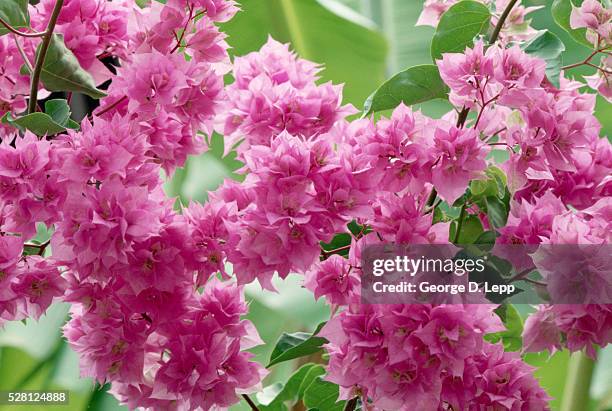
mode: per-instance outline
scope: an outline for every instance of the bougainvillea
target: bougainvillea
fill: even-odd
[[[254,324],[242,318],[248,311],[243,286],[257,280],[264,289],[275,290],[272,277],[300,273],[305,287],[331,307],[331,319],[318,331],[318,349],[326,350],[326,381],[338,387],[340,399],[350,411],[359,403],[364,410],[545,410],[550,399],[519,354],[494,337],[507,330],[497,304],[363,304],[361,254],[368,245],[472,243],[485,235],[518,271],[504,283],[527,279],[545,289],[552,300],[578,292],[563,256],[555,255],[550,245],[608,245],[611,240],[612,148],[593,113],[597,94],[610,100],[611,11],[595,0],[587,0],[569,12],[567,27],[592,46],[592,54],[582,62],[561,67],[559,53],[542,52],[542,42],[561,42],[553,35],[532,29],[526,16],[535,9],[511,1],[427,0],[418,23],[438,27],[434,40],[445,35],[444,21],[458,6],[485,9],[481,27],[466,44],[444,48],[448,41],[432,44],[436,75],[414,89],[441,87],[454,109],[437,119],[411,108],[416,91],[406,86],[388,114],[356,116],[358,109],[342,101],[343,86],[320,81],[322,66],[304,59],[270,36],[260,50],[231,58],[221,26],[239,11],[232,0],[171,0],[138,6],[126,1],[44,0],[29,8],[30,26],[16,28],[3,19],[1,28],[14,32],[0,39],[0,323],[40,317],[55,300],[71,303],[70,319],[63,329],[64,337],[79,356],[81,375],[111,385],[110,393],[132,409],[227,409],[243,397],[257,410],[249,394],[260,391],[266,370],[248,350],[262,343]],[[596,304],[612,298],[612,273],[606,270],[598,280],[583,280],[583,305],[541,305],[525,322],[522,351],[585,350],[589,356],[612,341],[612,304]],[[214,133],[223,135],[225,155],[233,151],[241,162],[240,182],[228,180],[209,194],[206,204],[196,202],[177,208],[162,186],[190,157],[206,151]],[[100,102],[80,123],[53,116],[47,105],[69,108],[65,100],[47,98],[54,92],[85,93]],[[595,69],[583,82],[571,77],[570,69],[582,65]],[[467,229],[468,220],[480,228],[476,236]],[[537,268],[542,282],[526,277]],[[505,245],[526,246],[509,254]],[[45,56],[56,59],[41,71]],[[41,227],[51,232],[41,241]],[[375,91],[372,102],[386,97]]]

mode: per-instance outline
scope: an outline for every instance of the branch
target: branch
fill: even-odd
[[[56,0],[56,2],[45,32],[36,61],[34,70],[31,78],[30,97],[28,105],[28,114],[36,112],[37,102],[38,86],[42,69],[51,40],[54,29],[62,7],[64,0]]]
[[[344,410],[345,411],[353,411],[356,409],[358,402],[359,397],[354,397],[346,403]]]
[[[15,34],[20,36],[32,38],[35,37],[43,37],[45,34],[45,32],[37,32],[25,33],[18,30],[5,21],[0,17],[0,24],[2,25],[11,32]]]
[[[258,407],[257,406],[247,394],[242,394],[242,396],[251,408],[252,411],[260,411]]]
[[[504,10],[491,36],[489,43],[492,44],[496,42],[502,29],[504,24],[512,9],[517,2],[517,0],[511,0],[510,2]]]
[[[24,50],[19,42],[18,36],[14,35],[13,35],[15,43],[19,53],[24,61],[25,64],[30,74],[33,72],[33,68]]]

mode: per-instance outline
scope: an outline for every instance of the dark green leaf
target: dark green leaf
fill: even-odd
[[[491,13],[487,7],[481,3],[469,0],[464,0],[452,6],[442,15],[431,43],[431,55],[434,60],[440,59],[443,53],[459,52],[463,52],[465,48],[471,46],[475,37],[486,32],[488,30],[491,17]]]
[[[298,397],[303,398],[305,392],[314,380],[320,376],[325,375],[325,368],[320,365],[315,365],[310,368],[304,377],[303,381],[302,381],[298,390]]]
[[[23,130],[27,129],[39,136],[48,135],[54,135],[66,130],[65,127],[61,126],[53,121],[53,119],[47,114],[39,112],[35,112],[18,118],[14,118],[8,113],[2,118],[2,122]]]
[[[299,368],[288,380],[286,384],[275,387],[278,390],[272,395],[270,395],[274,390],[274,389],[266,387],[267,388],[263,391],[273,398],[260,398],[260,394],[256,396],[260,404],[259,409],[262,411],[286,411],[292,409],[293,405],[295,405],[300,398],[300,387],[313,367],[318,367],[314,365],[316,364],[308,363]]]
[[[522,343],[523,321],[521,316],[514,305],[505,303],[498,307],[495,311],[504,324],[507,330],[486,335],[485,339],[490,342],[494,343],[502,341],[505,351],[519,351],[522,347]]]
[[[365,115],[384,110],[394,108],[402,102],[407,105],[411,105],[421,103],[435,99],[447,99],[448,88],[441,79],[438,69],[435,65],[419,65],[407,69],[395,75],[390,79],[381,85],[365,102],[363,111]]]
[[[333,383],[326,381],[320,376],[315,378],[305,391],[303,400],[304,404],[309,410],[316,409],[327,411],[343,411],[346,401],[337,401],[339,396],[339,386]]]
[[[487,215],[490,223],[496,228],[505,226],[508,216],[508,210],[503,200],[498,197],[494,196],[490,196],[485,199],[487,210]]]
[[[582,28],[578,29],[572,29],[570,25],[570,17],[573,5],[578,6],[582,3],[582,0],[577,0],[573,2],[570,0],[555,0],[552,5],[551,10],[554,19],[557,24],[567,32],[568,32],[573,39],[577,42],[590,48],[594,47],[586,38],[586,29]]]
[[[21,28],[28,27],[30,22],[28,10],[28,0],[0,0],[0,18],[1,18],[10,25],[15,28]],[[0,36],[9,33],[9,30],[2,25],[0,25]]]
[[[65,46],[62,34],[53,34],[49,48],[43,66],[41,73],[41,80],[48,91],[70,91],[83,93],[95,99],[99,99],[107,95],[96,87],[95,82],[92,76],[80,66],[80,64],[72,52]]]
[[[459,235],[458,239],[457,244],[470,244],[474,243],[477,238],[482,234],[483,230],[482,224],[478,216],[474,215],[466,215],[464,218]],[[450,233],[451,237],[449,237],[455,239],[455,231],[457,226],[457,222],[451,225]]]
[[[70,109],[66,100],[60,99],[49,100],[45,104],[45,113],[37,112],[17,118],[13,118],[10,113],[6,113],[2,120],[3,123],[9,124],[21,130],[29,130],[39,136],[48,135],[53,135],[64,131],[68,128],[74,129],[78,129],[79,124],[70,119]]]
[[[546,73],[547,77],[555,86],[559,87],[559,79],[562,62],[561,54],[565,51],[565,46],[561,40],[554,34],[547,30],[545,30],[528,44],[526,46],[524,50],[527,54],[538,57],[546,61]]]
[[[276,344],[272,353],[267,367],[286,361],[297,358],[313,354],[321,350],[321,346],[328,341],[324,338],[316,336],[325,323],[320,323],[313,334],[300,332],[290,334],[286,333],[283,333]]]

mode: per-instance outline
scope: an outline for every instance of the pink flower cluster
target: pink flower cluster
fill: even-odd
[[[217,118],[218,130],[225,138],[226,152],[241,142],[237,149],[238,153],[243,154],[251,145],[270,145],[272,139],[284,130],[292,135],[307,138],[328,131],[335,122],[356,111],[349,105],[342,105],[341,86],[326,83],[318,86],[315,82],[321,69],[313,63],[299,58],[290,51],[288,44],[282,44],[269,37],[267,43],[258,51],[234,59],[234,83],[226,88],[228,98],[222,114]]]
[[[320,334],[330,341],[326,347],[330,355],[327,379],[341,386],[341,398],[347,399],[359,394],[365,403],[370,398],[373,409],[426,410],[460,409],[465,410],[496,409],[531,409],[546,410],[549,398],[531,374],[531,368],[524,363],[516,353],[504,353],[501,346],[490,344],[482,340],[485,334],[504,329],[499,320],[488,305],[444,305],[434,306],[418,305],[352,305],[328,322]]]
[[[214,117],[226,97],[223,90],[223,76],[229,68],[228,46],[215,23],[228,20],[238,11],[232,1],[220,1],[186,2],[169,0],[165,5],[155,2],[143,11],[135,11],[135,23],[128,31],[127,54],[122,57],[122,63],[108,90],[109,96],[103,100],[97,112],[99,116],[109,118],[116,112],[128,118],[131,123],[140,124],[140,129],[150,144],[148,154],[158,161],[168,174],[185,163],[187,156],[202,153],[206,148],[204,138],[196,132],[201,131],[210,136],[212,132]],[[190,56],[188,61],[184,55]]]
[[[47,309],[55,298],[63,295],[67,282],[62,278],[55,262],[37,255],[22,256],[23,248],[22,238],[15,236],[0,236],[0,326],[6,320],[13,321],[28,318],[38,319]]]
[[[101,60],[108,56],[124,57],[127,51],[128,33],[128,17],[132,6],[124,0],[109,2],[105,0],[65,0],[54,32],[62,34],[67,48],[74,53],[82,67],[86,69],[94,78],[98,84],[110,79],[112,74]],[[52,0],[43,0],[36,6],[31,6],[32,27],[40,31],[44,31],[56,2]]]

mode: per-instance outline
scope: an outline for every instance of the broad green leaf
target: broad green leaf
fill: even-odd
[[[53,34],[47,54],[41,72],[41,80],[48,91],[70,91],[83,93],[95,99],[99,99],[107,95],[104,92],[96,88],[95,82],[92,76],[85,70],[81,66],[74,54],[65,46],[62,34]]]
[[[32,113],[18,118],[13,118],[10,113],[6,113],[2,120],[3,123],[9,124],[21,130],[29,130],[39,136],[47,135],[49,136],[64,132],[67,128],[78,129],[79,124],[70,119],[70,109],[66,101],[61,99],[54,100],[50,100],[45,103],[45,113],[39,112]]]
[[[47,135],[50,136],[60,133],[66,130],[65,127],[61,126],[54,122],[50,116],[44,113],[36,112],[18,118],[14,118],[8,113],[2,118],[2,122],[9,124],[21,130],[28,130],[39,136]]]
[[[594,47],[586,38],[586,29],[582,28],[578,29],[572,29],[570,25],[570,17],[573,6],[580,6],[583,0],[576,0],[572,2],[571,0],[555,0],[552,5],[551,9],[552,15],[556,23],[562,28],[577,42],[590,48]]]
[[[295,405],[300,398],[299,391],[301,385],[312,368],[317,366],[315,364],[309,363],[299,368],[288,380],[286,384],[275,384],[264,389],[264,391],[267,395],[265,396],[257,394],[257,398],[260,404],[259,409],[262,411],[288,411]]]
[[[21,28],[28,27],[30,22],[28,10],[28,0],[0,0],[0,18],[1,18],[10,25],[15,28]],[[9,33],[9,30],[0,24],[0,36]]]
[[[495,311],[502,321],[506,329],[507,330],[486,335],[485,339],[490,342],[495,343],[502,341],[505,351],[519,351],[522,347],[522,343],[523,321],[521,316],[514,305],[505,303],[498,307]]]
[[[241,11],[229,22],[221,25],[223,31],[229,36],[227,40],[236,56],[257,50],[266,42],[269,35],[281,42],[290,42],[293,49],[302,57],[323,65],[322,80],[345,84],[343,94],[344,100],[358,106],[385,80],[387,43],[383,35],[377,31],[375,25],[366,19],[349,18],[348,14],[332,6],[334,2],[315,0],[240,0]]]
[[[487,215],[490,223],[496,228],[505,226],[508,216],[508,210],[502,199],[498,197],[494,196],[490,196],[485,199],[487,210]]]
[[[407,105],[411,105],[421,103],[435,99],[447,99],[448,88],[443,82],[439,74],[438,68],[434,65],[419,65],[407,69],[395,75],[390,79],[384,83],[371,95],[368,98],[364,104],[364,110],[365,115],[384,110],[394,108],[402,102]]]
[[[434,60],[440,59],[443,53],[463,52],[465,48],[471,46],[475,37],[486,33],[489,27],[491,16],[489,9],[482,3],[470,0],[464,0],[455,4],[451,7],[442,15],[431,43],[431,55]]]
[[[320,376],[315,378],[305,391],[303,401],[305,406],[309,409],[317,409],[323,411],[343,411],[346,401],[338,401],[339,393],[339,386],[333,383],[326,381]]]
[[[546,73],[547,77],[555,86],[559,87],[559,79],[562,62],[561,54],[565,51],[565,46],[561,40],[554,34],[547,30],[544,30],[525,47],[524,50],[527,54],[540,58],[546,61]]]
[[[324,367],[320,365],[315,365],[309,369],[303,380],[300,385],[298,392],[298,397],[303,398],[304,394],[307,389],[315,379],[321,376],[325,375],[326,372]]]
[[[326,323],[321,323],[312,334],[301,332],[291,333],[293,334],[283,333],[277,342],[271,355],[269,363],[266,367],[270,367],[278,363],[305,356],[313,354],[321,350],[323,344],[327,343],[326,339],[321,337],[317,337],[318,333],[325,324]]]
[[[67,128],[78,129],[79,127],[78,123],[77,123],[70,118],[71,112],[70,107],[66,99],[53,99],[45,102],[45,113],[51,117],[55,123]]]
[[[458,239],[457,244],[470,244],[474,243],[479,236],[483,233],[483,229],[482,224],[480,220],[476,215],[472,215],[466,214],[463,221],[459,235]],[[457,225],[457,221],[451,225],[450,234],[451,234],[450,238],[453,239],[455,238],[455,233]]]
[[[497,167],[493,166],[489,166],[485,171],[487,178],[482,180],[473,180],[470,184],[470,191],[473,199],[478,199],[482,197],[492,196],[496,196],[500,198],[504,197],[506,186],[506,177],[503,171]]]

